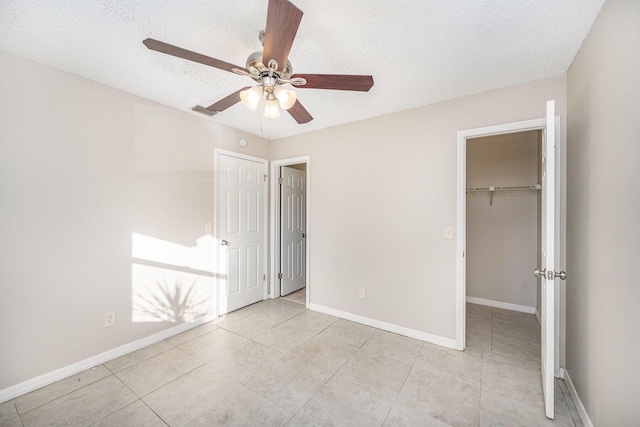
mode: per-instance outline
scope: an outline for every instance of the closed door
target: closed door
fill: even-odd
[[[305,236],[306,199],[305,195],[306,183],[306,172],[285,166],[281,168],[281,221],[280,225],[281,235],[281,295],[286,295],[305,287],[305,268],[306,264],[305,255]]]
[[[265,299],[266,263],[266,208],[265,204],[267,160],[244,157],[230,153],[217,152],[217,193],[216,202],[217,236],[219,244],[218,259],[219,272],[218,289],[218,314],[223,314]]]

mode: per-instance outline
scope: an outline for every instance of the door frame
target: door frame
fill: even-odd
[[[281,257],[281,251],[279,238],[280,228],[280,195],[281,191],[278,182],[280,167],[301,164],[306,164],[305,195],[306,200],[305,207],[305,228],[306,232],[305,245],[305,274],[306,296],[306,307],[309,308],[310,298],[310,253],[311,229],[310,225],[311,187],[311,159],[309,155],[298,157],[271,161],[270,215],[270,273],[269,296],[273,299],[280,297],[280,291],[279,281],[277,275]]]
[[[457,230],[456,249],[456,348],[464,351],[466,344],[466,195],[467,139],[504,134],[516,133],[544,129],[546,125],[546,118],[536,119],[465,130],[457,132],[457,181],[456,196],[457,200],[456,225]],[[556,190],[556,204],[558,208],[556,214],[556,223],[560,226],[561,211],[564,207],[565,194],[562,192],[564,179],[563,152],[564,139],[561,132],[561,121],[559,116],[555,115],[557,167],[561,170],[557,171]],[[560,307],[564,302],[560,300],[561,296],[560,286],[556,286],[555,323],[555,355],[554,353],[556,377],[563,377],[563,372],[560,368],[560,324],[565,322],[560,318]],[[560,250],[564,251],[564,245],[556,250],[557,259],[564,258],[560,254]],[[561,233],[557,241],[563,240]]]
[[[263,206],[264,218],[262,223],[264,252],[263,256],[264,274],[266,280],[268,269],[268,246],[267,191],[268,190],[267,183],[269,170],[268,166],[269,162],[265,159],[219,148],[214,148],[214,183],[213,187],[214,203],[214,227],[213,231],[215,254],[214,252],[216,272],[220,272],[220,249],[219,210],[220,206],[219,201],[219,181],[218,174],[220,171],[220,165],[219,156],[224,155],[250,161],[261,163],[264,169],[264,177],[263,184],[265,191],[265,196],[262,201]],[[216,317],[220,316],[221,275],[217,274],[215,283],[216,301]],[[268,295],[268,282],[264,280],[264,287],[263,300],[267,299]]]

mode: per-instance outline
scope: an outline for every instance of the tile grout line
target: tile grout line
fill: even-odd
[[[294,318],[309,310],[305,308],[306,309],[272,326],[268,329],[255,337],[250,338],[243,336],[236,332],[232,330],[228,329],[221,325],[218,327],[243,338],[255,341],[254,339],[261,334],[267,333],[273,329]],[[239,321],[247,318],[260,312],[265,309],[252,313],[237,320]]]
[[[373,337],[375,333],[366,340],[354,353],[352,353],[349,357],[334,373],[330,375],[324,383],[311,395],[294,415],[295,418],[304,407],[312,400],[329,381],[331,381],[342,368],[354,355],[360,351],[369,340]],[[319,335],[322,332],[327,329],[338,321],[340,319],[336,319],[336,321],[332,323],[325,328],[317,334],[313,336]],[[352,382],[347,379],[343,379],[346,381],[364,389],[368,390],[368,388],[364,387]],[[301,416],[302,419],[312,424],[312,422]],[[387,413],[385,420],[388,415]],[[390,407],[389,411],[392,409]]]
[[[387,420],[390,413],[397,402],[400,393],[403,389],[409,377],[414,369],[421,352],[424,347],[425,343],[422,342],[415,359],[412,364],[411,368],[405,377],[401,386],[388,410],[384,420],[383,419],[382,426],[383,426]]]
[[[58,382],[67,380],[74,375],[67,377],[48,385],[21,396],[19,396],[13,399],[16,411],[21,419],[22,416],[53,402],[70,395],[75,392],[83,389],[89,386],[107,378],[113,374],[104,364],[100,364],[79,373],[75,375],[78,375],[84,372],[95,369],[101,366],[105,368],[110,374],[90,382],[70,391],[60,395],[26,411],[21,414],[18,410],[16,401],[21,397],[26,395],[32,393],[50,386]]]
[[[309,310],[306,306],[304,310],[284,320],[265,331],[252,338],[248,338],[232,331],[226,329],[222,326],[219,326],[226,331],[248,340],[255,344],[268,348],[282,354],[284,356],[279,361],[291,355],[292,351],[288,353],[283,353],[266,345],[256,341],[257,337],[267,333],[277,327],[301,315]],[[337,372],[337,371],[329,377],[302,405],[297,411],[292,413],[291,417],[286,421],[288,423],[297,416],[302,408],[319,392],[321,388],[329,382]],[[337,318],[336,320],[296,347],[296,349],[300,347],[324,331],[339,320]],[[287,410],[281,407],[278,402],[274,402],[270,397],[260,396],[264,398],[284,410]],[[259,312],[256,312],[242,318],[243,319]],[[352,354],[347,361],[353,356]],[[302,418],[307,421],[303,416]]]
[[[149,360],[164,353],[173,349],[177,349],[178,347],[167,341],[164,339],[156,343],[151,344],[134,351],[118,357],[106,362],[102,364],[106,369],[114,375],[125,370],[137,365],[141,363]],[[138,361],[137,362],[115,371],[105,365],[107,363],[120,358],[128,356],[132,354],[148,348],[161,342],[165,342],[173,347],[154,354]]]
[[[114,374],[113,374],[115,378],[119,381],[137,397],[137,400],[141,401],[144,405],[150,409],[156,416],[166,424],[168,425],[164,419],[151,408],[149,407],[143,399],[122,380]],[[107,416],[110,416],[122,409],[124,408],[120,408],[120,409]],[[136,402],[134,401],[125,407],[132,405],[132,404]],[[147,395],[150,394],[149,392]],[[105,416],[103,419],[106,418]]]

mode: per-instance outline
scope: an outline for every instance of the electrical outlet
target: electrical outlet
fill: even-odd
[[[364,287],[360,287],[358,292],[359,298],[364,299],[366,298],[366,291]]]
[[[114,311],[108,311],[110,312],[105,312],[104,317],[104,327],[110,327],[115,325],[116,323],[116,312]]]

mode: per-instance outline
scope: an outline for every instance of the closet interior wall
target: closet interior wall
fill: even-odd
[[[539,237],[540,217],[540,191],[532,189],[501,191],[497,190],[467,192],[467,235],[466,250],[467,274],[466,279],[467,297],[471,300],[510,304],[533,313],[538,305],[537,280],[532,273],[534,268],[538,265],[540,241]],[[467,143],[467,188],[529,186],[540,184],[540,161],[541,131],[529,131],[516,133],[469,139]]]

